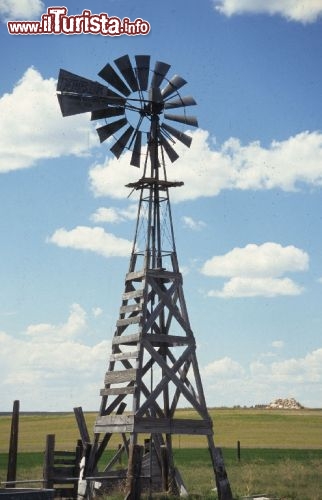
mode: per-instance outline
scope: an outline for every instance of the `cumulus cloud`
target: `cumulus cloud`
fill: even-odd
[[[271,242],[267,242],[261,245],[253,244],[249,244],[242,248],[236,247],[225,255],[215,256],[205,262],[201,269],[201,273],[208,276],[230,278],[224,285],[221,290],[212,290],[208,292],[209,296],[226,298],[239,297],[253,297],[257,296],[274,297],[280,295],[298,295],[303,292],[303,288],[289,278],[281,276],[289,272],[296,272],[307,271],[309,264],[309,257],[307,253],[291,245],[284,247],[277,243]]]
[[[136,204],[133,204],[124,209],[114,207],[100,207],[91,215],[90,219],[95,223],[102,223],[106,222],[111,223],[118,223],[123,222],[127,220],[135,220],[137,216],[137,211],[138,209]]]
[[[241,376],[244,372],[243,367],[237,362],[228,357],[221,358],[223,359],[216,360],[208,364],[204,367],[203,372],[206,376],[216,376],[218,375],[222,377],[227,375],[229,378],[233,378]]]
[[[47,239],[48,243],[53,243],[60,247],[94,252],[107,258],[112,257],[127,257],[130,255],[132,248],[132,243],[128,240],[117,237],[110,233],[105,232],[103,228],[97,227],[78,226],[71,230],[67,230],[64,228],[57,229],[52,236]]]
[[[40,17],[41,14],[45,12],[45,8],[44,3],[40,0],[0,0],[0,16],[4,21],[11,20],[32,20]]]
[[[28,325],[20,335],[0,332],[0,360],[2,375],[3,396],[2,401],[3,407],[10,408],[13,399],[21,399],[26,410],[52,410],[58,409],[70,410],[75,404],[84,404],[87,408],[94,409],[87,405],[99,404],[99,390],[110,350],[110,341],[103,341],[91,343],[83,340],[90,327],[92,333],[96,328],[88,323],[89,316],[79,304],[72,304],[67,320],[61,324],[45,323]],[[81,390],[82,401],[79,401],[80,386]]]
[[[206,389],[207,401],[208,405],[245,405],[266,404],[279,397],[295,397],[302,405],[315,408],[321,404],[317,395],[321,393],[322,385],[322,347],[297,358],[288,358],[278,361],[274,360],[262,355],[257,359],[242,363],[229,357],[220,358],[209,363],[201,369],[204,388]]]
[[[260,378],[267,377],[274,382],[295,382],[299,384],[308,383],[322,383],[322,347],[315,350],[300,358],[291,358],[283,360],[266,365],[261,362],[253,362],[250,367],[253,375]]]
[[[240,14],[258,14],[279,15],[290,21],[294,21],[304,23],[302,24],[315,22],[322,14],[322,0],[306,0],[305,2],[302,0],[243,0],[214,0],[215,9],[222,14],[229,16]]]
[[[33,324],[29,325],[26,330],[26,335],[41,342],[51,340],[51,342],[59,342],[73,338],[83,331],[87,327],[86,316],[87,316],[85,311],[79,304],[73,304],[70,310],[70,314],[67,320],[64,324],[59,325],[47,324],[48,323]]]
[[[184,187],[173,189],[171,193],[171,200],[176,202],[206,197],[216,196],[224,189],[253,190],[260,190],[281,189],[285,191],[295,191],[304,185],[322,187],[322,133],[316,131],[310,132],[302,132],[283,141],[274,140],[268,147],[264,147],[257,141],[244,145],[236,138],[230,138],[220,146],[216,146],[215,141],[211,140],[207,131],[200,129],[190,133],[193,139],[190,150],[181,144],[176,144],[176,149],[181,157],[173,164],[168,166],[168,177],[172,180],[184,180]],[[89,175],[90,184],[95,196],[109,196],[115,198],[125,198],[129,193],[128,188],[123,187],[129,182],[137,181],[139,175],[138,170],[130,165],[130,153],[126,152],[119,160],[115,158],[107,158],[104,163],[92,165]]]
[[[206,225],[203,221],[199,220],[196,220],[189,216],[183,216],[182,219],[184,226],[185,227],[195,231],[201,230],[202,228],[206,226]]]
[[[89,154],[90,148],[98,145],[96,133],[88,118],[87,114],[74,116],[64,119],[61,115],[56,95],[56,81],[52,78],[46,79],[34,68],[30,67],[16,84],[12,92],[4,94],[0,99],[0,173],[8,172],[14,170],[31,167],[41,160],[59,157],[63,155],[72,155],[81,156]]]

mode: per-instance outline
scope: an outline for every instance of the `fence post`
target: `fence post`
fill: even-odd
[[[19,425],[19,400],[15,400],[13,404],[13,408],[11,426],[8,463],[7,470],[7,482],[11,481],[11,482],[16,480],[17,462],[18,439]],[[8,487],[15,487],[14,483],[5,485]]]
[[[54,460],[55,438],[55,434],[49,434],[46,438],[46,444],[44,462],[43,475],[44,483],[44,487],[48,489],[53,489],[54,483],[53,478]]]
[[[237,454],[238,460],[240,463],[241,455],[241,451],[240,442],[238,439],[237,444]]]

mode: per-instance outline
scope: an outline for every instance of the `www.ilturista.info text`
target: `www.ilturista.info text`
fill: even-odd
[[[32,35],[55,34],[63,34],[67,35],[78,34],[93,34],[107,36],[115,36],[126,35],[130,36],[141,35],[147,35],[150,31],[150,24],[145,20],[138,18],[131,22],[129,18],[126,17],[122,19],[114,16],[109,17],[107,13],[94,14],[89,10],[83,10],[81,15],[75,15],[67,16],[67,7],[49,7],[46,14],[42,14],[41,21],[8,21],[7,24],[9,33],[13,35]]]

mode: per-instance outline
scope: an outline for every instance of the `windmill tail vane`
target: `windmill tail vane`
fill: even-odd
[[[126,499],[140,499],[140,490],[152,492],[169,491],[177,495],[186,491],[186,487],[175,464],[173,450],[174,435],[201,435],[207,440],[219,500],[233,500],[220,448],[215,447],[212,420],[208,412],[196,355],[196,342],[190,323],[183,290],[183,280],[177,258],[169,195],[169,188],[181,186],[183,182],[167,180],[166,161],[175,162],[179,156],[175,148],[178,141],[189,149],[193,138],[181,128],[198,127],[197,117],[186,113],[186,108],[196,105],[194,97],[179,93],[187,82],[177,74],[168,78],[169,64],[159,61],[151,65],[149,55],[135,55],[133,64],[127,54],[104,66],[98,74],[104,83],[93,81],[61,69],[57,86],[57,95],[62,114],[67,116],[91,112],[91,120],[98,121],[97,133],[101,143],[107,141],[116,159],[128,151],[130,164],[137,168],[143,166],[143,174],[138,181],[129,183],[127,187],[140,192],[134,241],[107,368],[104,378],[104,387],[100,390],[101,403],[94,426],[94,437],[86,456],[88,484],[86,498],[93,498],[97,478],[103,489],[110,490],[122,481],[126,483]],[[107,464],[102,464],[103,454],[113,435],[120,435],[121,445]],[[189,418],[182,418],[181,406],[190,408]],[[115,468],[123,454],[127,460],[124,468]]]

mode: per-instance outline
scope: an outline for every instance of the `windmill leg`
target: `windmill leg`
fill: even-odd
[[[225,467],[223,458],[222,453],[220,448],[215,447],[213,439],[213,436],[208,436],[208,443],[215,475],[216,484],[218,496],[219,500],[233,500],[233,498],[228,478]]]

